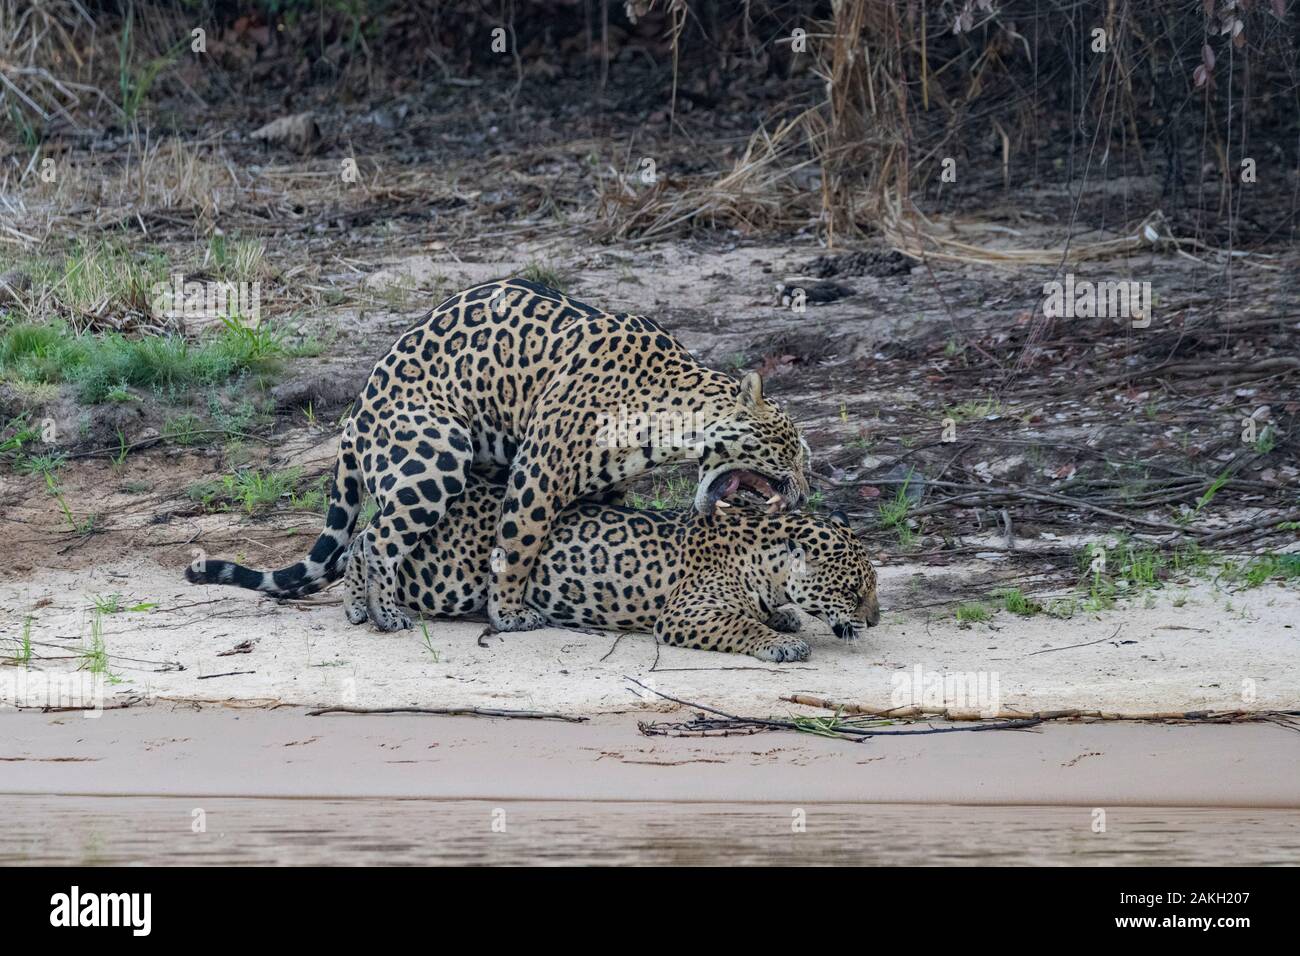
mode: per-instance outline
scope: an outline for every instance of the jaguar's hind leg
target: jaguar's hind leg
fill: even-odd
[[[407,412],[400,417],[382,423],[388,440],[381,443],[378,438],[362,459],[368,487],[379,509],[369,528],[358,539],[364,562],[366,607],[371,623],[385,633],[414,626],[396,599],[397,572],[403,558],[441,521],[451,503],[464,492],[473,456],[469,430],[449,417]]]

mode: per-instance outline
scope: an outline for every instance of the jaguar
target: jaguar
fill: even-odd
[[[533,281],[515,278],[482,284],[452,295],[399,337],[388,353],[375,364],[339,441],[324,528],[305,559],[276,572],[276,587],[286,591],[336,573],[346,559],[348,579],[364,591],[365,599],[348,604],[348,620],[391,632],[413,624],[397,597],[401,564],[464,494],[472,472],[507,466],[508,475],[494,529],[494,552],[487,585],[487,613],[496,631],[528,630],[544,623],[541,614],[524,601],[527,580],[560,512],[575,500],[625,488],[631,480],[658,466],[694,461],[698,468],[693,510],[702,517],[728,507],[736,494],[759,495],[775,510],[794,510],[808,495],[808,448],[790,418],[764,395],[760,376],[751,372],[739,380],[704,365],[649,317],[602,311]],[[673,440],[636,440],[645,430],[610,428],[611,420],[686,420],[691,427]],[[379,510],[352,546],[361,503],[368,492]]]

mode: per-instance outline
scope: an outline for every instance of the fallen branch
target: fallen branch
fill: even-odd
[[[77,706],[66,706],[32,705],[0,701],[4,706],[11,707],[19,711],[39,711],[43,713],[54,713],[97,712],[106,710],[127,709],[145,700],[141,695],[134,695],[124,700],[97,705]]]
[[[673,697],[656,690],[625,674],[625,679],[664,699],[712,714],[735,725],[732,729],[751,727],[792,730],[824,736],[833,736],[858,742],[866,738],[881,735],[898,736],[1027,728],[1042,723],[1040,719],[1033,717],[1019,717],[999,722],[958,727],[942,727],[911,731],[869,729],[850,726],[839,726],[813,731],[792,720],[740,717],[707,706]],[[638,725],[644,735],[657,735],[661,729],[655,724],[642,722]],[[708,729],[723,729],[722,725],[713,721]]]
[[[1288,710],[1175,711],[1140,713],[1127,713],[1080,709],[1067,709],[1027,713],[1011,710],[1003,710],[993,714],[972,717],[965,711],[956,711],[946,708],[928,709],[913,705],[889,708],[876,708],[803,694],[781,696],[782,701],[855,715],[885,718],[922,717],[955,720],[991,719],[1004,720],[1034,718],[1041,722],[1060,720],[1142,721],[1233,722],[1272,721],[1300,716],[1300,711]]]
[[[1273,528],[1280,524],[1296,521],[1300,521],[1300,511],[1293,511],[1269,517],[1244,525],[1235,526],[1209,534],[1202,538],[1202,544],[1210,543],[1234,536],[1238,534],[1265,528]]]
[[[411,714],[458,716],[477,716],[522,719],[555,720],[570,722],[586,722],[589,717],[547,712],[508,710],[466,707],[458,708],[425,708],[417,707],[365,708],[337,706],[308,711],[308,716],[318,716],[337,713],[359,715]]]
[[[166,696],[143,698],[150,706],[156,701],[174,704],[182,704],[189,705],[197,710],[206,705],[214,705],[229,709],[247,709],[254,710],[261,709],[272,710],[296,705],[282,701],[278,698],[231,698],[221,699]]]
[[[1112,640],[1118,635],[1124,624],[1120,624],[1110,636],[1091,641],[1057,647],[1043,649],[1029,653],[1024,656],[1034,656],[1039,654],[1075,648],[1091,646]]]
[[[247,670],[235,671],[206,675],[200,675],[196,678],[201,680],[218,678],[232,676],[255,674],[257,671]]]

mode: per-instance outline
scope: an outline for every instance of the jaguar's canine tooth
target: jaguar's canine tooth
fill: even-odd
[[[726,508],[732,507],[732,505],[724,499],[720,499],[715,503],[717,507]]]

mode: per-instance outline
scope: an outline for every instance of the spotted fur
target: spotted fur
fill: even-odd
[[[191,581],[238,584],[280,594],[306,594],[338,576],[348,553],[347,579],[366,599],[347,607],[352,623],[368,620],[385,632],[412,625],[396,596],[398,567],[463,494],[472,471],[507,465],[510,473],[492,535],[503,558],[488,580],[488,614],[497,630],[525,630],[542,624],[540,613],[524,604],[524,587],[557,515],[571,502],[617,487],[659,465],[698,457],[697,512],[709,514],[718,500],[742,487],[769,489],[782,507],[793,508],[807,495],[807,449],[788,417],[762,395],[761,380],[753,373],[740,383],[702,365],[670,335],[646,317],[603,312],[536,283],[514,279],[484,284],[453,295],[406,332],[375,366],[340,441],[324,529],[306,559],[276,572],[256,572],[216,560],[186,572]],[[703,423],[695,443],[620,447],[606,440],[605,417],[621,410],[652,416],[691,412]],[[348,552],[363,492],[376,498],[378,515]]]

